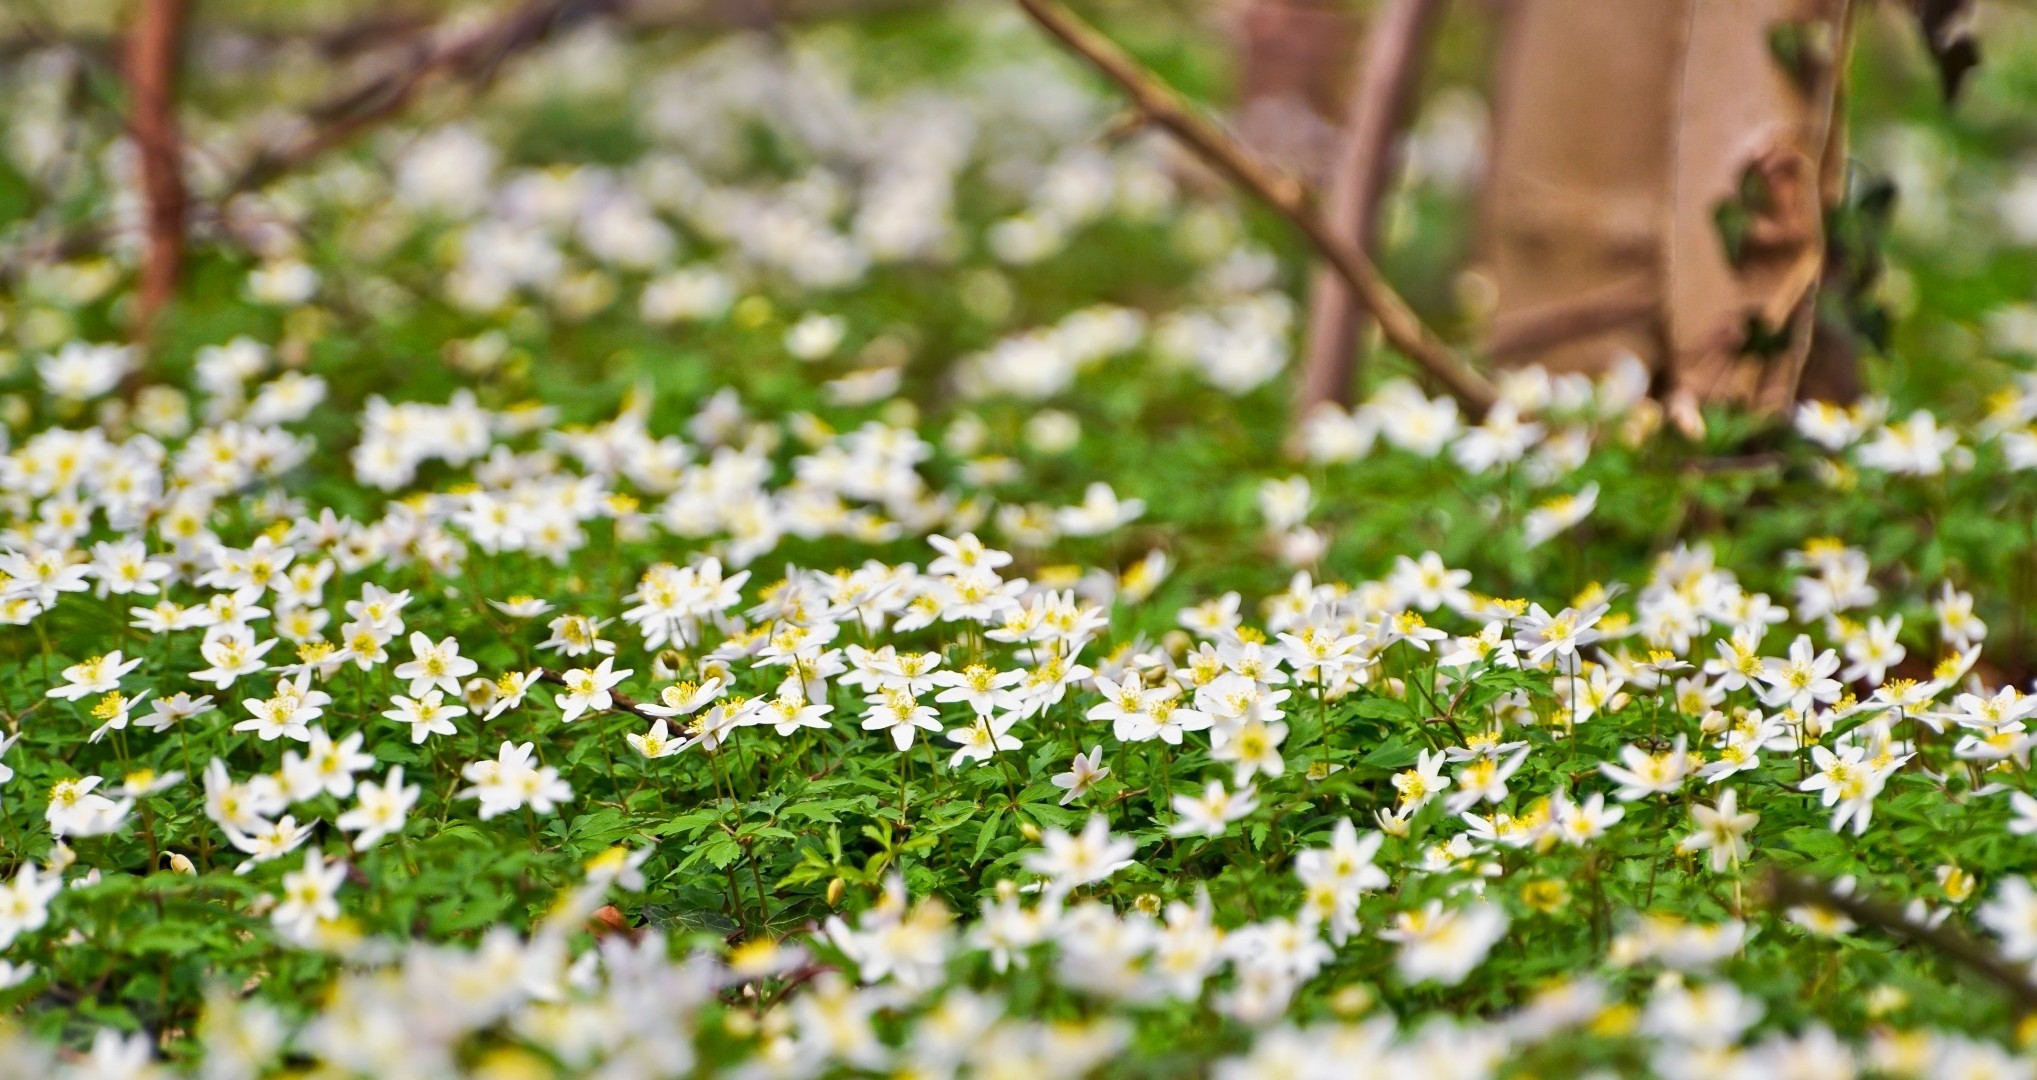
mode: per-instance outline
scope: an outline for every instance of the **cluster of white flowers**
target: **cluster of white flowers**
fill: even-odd
[[[220,418],[178,441],[46,428],[0,461],[15,493],[1,564],[12,622],[33,625],[120,607],[147,639],[192,642],[185,669],[112,648],[54,671],[43,692],[128,748],[209,732],[202,810],[248,871],[296,855],[268,904],[278,936],[304,947],[350,950],[343,863],[312,842],[322,797],[356,853],[403,834],[422,790],[395,764],[372,776],[378,742],[433,746],[494,725],[499,752],[459,767],[475,819],[556,812],[579,797],[550,758],[560,736],[511,721],[550,680],[561,723],[628,709],[649,722],[626,739],[646,762],[880,735],[843,752],[911,754],[921,734],[954,746],[947,770],[1024,766],[1025,747],[1076,727],[1098,745],[1053,779],[1067,803],[1097,803],[1112,754],[1200,755],[1217,775],[1168,791],[1158,823],[1168,843],[1217,843],[1271,802],[1305,791],[1347,765],[1290,737],[1298,718],[1376,694],[1439,715],[1368,828],[1340,819],[1320,847],[1296,852],[1293,912],[1231,922],[1204,900],[1111,905],[1087,895],[1136,863],[1140,846],[1100,807],[1078,831],[1051,826],[974,919],[959,920],[934,898],[911,903],[896,880],[860,917],[831,919],[819,940],[870,989],[826,977],[762,1018],[760,1058],[775,1075],[939,1053],[935,1032],[958,1009],[1044,1054],[1099,1061],[1124,1037],[1105,1026],[1069,1044],[1000,1018],[991,998],[940,989],[964,952],[985,953],[1000,970],[1051,948],[1058,984],[1119,1002],[1200,1001],[1249,1025],[1270,1025],[1341,950],[1370,937],[1391,945],[1404,981],[1460,984],[1510,931],[1506,908],[1484,897],[1514,851],[1604,846],[1634,815],[1705,790],[1712,805],[1690,803],[1684,847],[1726,874],[1750,858],[1764,801],[1723,782],[1755,774],[1766,754],[1810,762],[1797,788],[1831,808],[1831,828],[1865,835],[1885,786],[1919,753],[1919,733],[1959,733],[1946,752],[1977,770],[1964,797],[2013,803],[2020,822],[2037,823],[2037,803],[2008,783],[2028,759],[2036,699],[1972,675],[1986,631],[1968,595],[1946,582],[1929,602],[1944,659],[1925,682],[1889,677],[1908,657],[1902,616],[1864,614],[1882,599],[1863,551],[1815,538],[1789,561],[1794,608],[1746,588],[1701,545],[1667,552],[1616,613],[1620,587],[1598,587],[1555,607],[1491,597],[1432,552],[1401,556],[1380,580],[1333,584],[1302,573],[1256,608],[1232,592],[1180,609],[1175,635],[1099,648],[1126,604],[1147,599],[1170,567],[1158,553],[1121,575],[1058,571],[1018,578],[1015,557],[972,532],[1001,518],[986,498],[940,492],[918,472],[937,452],[911,430],[872,424],[844,433],[787,424],[807,450],[775,463],[787,432],[718,395],[687,425],[695,438],[652,437],[641,409],[590,428],[552,429],[541,414],[492,412],[464,393],[447,406],[369,402],[352,465],[364,485],[402,491],[430,459],[470,473],[451,490],[403,495],[365,523],[279,495],[227,502],[307,452],[297,438],[238,418],[269,396],[260,349],[241,343],[207,361],[203,410]],[[503,1019],[566,1061],[654,1052],[649,1074],[670,1072],[692,1052],[674,1029],[581,1022],[624,1042],[562,1049],[560,1023],[647,978],[687,987],[685,1015],[732,976],[706,960],[664,968],[661,948],[611,941],[572,964],[560,937],[541,934],[527,943],[498,936],[471,957],[434,946],[405,952],[405,965],[483,965],[490,977],[441,976],[480,995],[420,1005],[350,981],[298,1040],[333,1065],[380,1073],[394,1054],[443,1061],[464,1034]],[[559,655],[560,664],[484,672],[464,643],[414,619],[415,593],[372,580],[466,579],[516,552],[572,565],[598,526],[625,540],[664,534],[703,545],[687,562],[653,564],[606,609],[565,612],[530,596],[487,597],[494,614],[550,632],[511,637]],[[59,886],[97,880],[68,844],[137,827],[140,802],[181,799],[198,777],[143,772],[58,780],[44,793],[56,857],[16,872],[0,910],[9,940],[45,929]],[[1820,1032],[1742,1042],[1761,1013],[1725,983],[1669,981],[1656,990],[1639,1022],[1668,1056],[1690,1046],[1758,1071],[1767,1060],[1871,1061],[1890,1047],[1849,1048]],[[1674,740],[1630,743],[1597,769],[1608,785],[1520,789],[1524,765],[1640,697],[1676,719]],[[1291,1055],[1304,1071],[1368,1052],[1382,1062],[1429,1060],[1443,1036],[1364,1025],[1266,1031],[1240,1070]],[[830,536],[871,544],[925,536],[931,560],[824,571],[794,567],[762,590],[743,569],[786,540]],[[1517,1043],[1599,1014],[1607,991],[1586,979],[1509,1018],[1451,1030],[1493,1065]],[[1114,531],[1142,511],[1104,488],[1028,527],[1076,537]],[[2028,886],[2012,877],[1978,917],[2016,955],[2031,955]],[[1308,528],[1314,494],[1299,480],[1266,483],[1260,509],[1276,531]],[[336,708],[331,686],[348,670],[374,674],[388,726]],[[1501,670],[1537,675],[1547,695],[1514,688],[1462,718],[1448,704]],[[936,1000],[904,1047],[891,1050],[854,1023]],[[1653,924],[1611,947],[1630,964],[1689,954]],[[1438,875],[1447,893],[1363,919],[1366,897]],[[1433,802],[1445,808],[1422,847],[1391,869],[1375,860]],[[618,695],[639,669],[667,683],[641,706]],[[1994,1051],[1954,1041],[1922,1055],[1958,1062]],[[339,1038],[374,1015],[391,1025],[379,1039]],[[1410,410],[1379,408],[1380,431],[1399,446],[1391,432]],[[921,650],[902,639],[926,632],[961,647]],[[237,780],[226,759],[270,762]],[[1824,933],[1845,928],[1811,912],[1799,921]],[[801,1023],[820,1008],[837,1026]]]
[[[1747,894],[1754,863],[1860,850],[1907,869],[1907,923],[1977,935],[2024,971],[2037,959],[2037,884],[1939,857],[1926,817],[2005,845],[2037,835],[2035,697],[2013,683],[2020,628],[1983,659],[1999,598],[1955,562],[1895,566],[1867,539],[1804,535],[1772,566],[1666,531],[1645,570],[1564,590],[1519,575],[1591,540],[1599,507],[1661,480],[1628,467],[1666,422],[1639,361],[1599,378],[1510,371],[1483,417],[1402,379],[1299,420],[1288,461],[1250,462],[1236,478],[1246,533],[1216,556],[1136,465],[1105,476],[1082,468],[1084,384],[1187,372],[1215,410],[1270,384],[1289,362],[1294,306],[1228,209],[1188,201],[1150,140],[1083,143],[1102,110],[1062,72],[1000,66],[954,92],[860,99],[828,50],[737,37],[620,88],[651,151],[629,166],[528,167],[468,123],[391,141],[388,171],[336,163],[267,208],[301,229],[312,208],[342,211],[341,246],[375,270],[347,298],[383,315],[426,296],[490,327],[445,347],[471,385],[434,400],[314,365],[301,325],[329,286],[290,229],[260,229],[247,298],[290,311],[279,342],[238,337],[193,350],[188,381],[145,369],[130,347],[76,340],[56,314],[103,298],[116,281],[85,262],[34,272],[0,456],[0,614],[12,690],[0,717],[0,993],[68,995],[61,959],[96,947],[91,898],[161,869],[211,886],[178,899],[233,918],[250,955],[332,963],[316,1001],[269,997],[283,962],[213,991],[200,1025],[155,1039],[107,1031],[65,1059],[0,1021],[0,1075],[147,1076],[172,1037],[222,1080],[312,1066],[343,1075],[818,1076],[842,1071],[1059,1077],[1111,1070],[1166,1016],[1221,1029],[1220,1076],[1497,1075],[1546,1044],[1586,1037],[1623,1055],[1546,1072],[1648,1068],[1666,1077],[2037,1076],[2037,1060],[1942,1018],[1913,1020],[1887,961],[1832,954],[1874,1025],[1784,1017],[1746,971],[1875,929],[1816,902],[1773,913]],[[812,413],[770,414],[726,387],[676,407],[650,380],[588,424],[505,398],[527,317],[771,326],[782,295],[812,300],[773,328],[773,361],[821,386]],[[2037,380],[2022,380],[1970,425],[1869,400],[1803,406],[1782,451],[1831,492],[2037,469]],[[445,836],[534,857],[613,844],[546,894],[551,911],[431,939],[385,911]],[[1011,284],[1110,220],[1163,231],[1194,274],[1168,308],[1093,304],[1010,331]],[[958,264],[958,297],[996,327],[938,377],[939,414],[902,392],[912,347],[868,330],[838,290],[895,263]],[[1375,465],[1478,492],[1451,505],[1472,545],[1397,536],[1353,554],[1347,485]],[[729,889],[688,943],[654,908],[712,867]],[[1478,991],[1478,977],[1554,939],[1591,942],[1527,970],[1551,983]],[[793,832],[768,778],[850,785]],[[376,274],[404,246],[430,246],[444,271],[414,297]],[[978,237],[956,215],[965,180],[995,203]],[[762,180],[749,155],[761,135],[789,165]],[[579,39],[560,54],[591,70],[613,45]],[[34,125],[12,127],[17,158],[49,156]]]

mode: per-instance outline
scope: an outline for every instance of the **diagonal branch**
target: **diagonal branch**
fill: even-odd
[[[1332,231],[1314,212],[1299,184],[1268,169],[1229,135],[1201,116],[1177,93],[1103,35],[1053,0],[1016,0],[1038,24],[1126,92],[1144,116],[1289,220],[1345,281],[1378,322],[1384,339],[1432,374],[1459,402],[1480,413],[1496,399],[1491,384],[1451,351],[1422,321],[1356,243]]]
[[[1442,13],[1442,0],[1388,0],[1366,32],[1362,65],[1347,106],[1342,146],[1326,196],[1329,229],[1370,253],[1380,213],[1393,173],[1394,147],[1418,79],[1421,53]],[[1321,266],[1314,273],[1304,351],[1300,411],[1304,414],[1321,402],[1350,403],[1357,366],[1360,335],[1367,313],[1361,301],[1334,271]]]
[[[1776,906],[1809,905],[1836,911],[1863,925],[1870,925],[1930,949],[1992,981],[2025,1009],[2037,1009],[2037,983],[2033,983],[2026,969],[2003,959],[2000,950],[1949,927],[1928,925],[1911,919],[1904,911],[1887,902],[1840,891],[1822,880],[1778,871],[1771,875],[1769,885],[1770,899]]]

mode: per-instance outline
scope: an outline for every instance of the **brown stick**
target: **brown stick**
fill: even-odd
[[[1805,904],[1840,912],[1860,924],[1870,925],[1929,948],[1996,984],[2026,1009],[2037,1009],[2037,983],[2033,983],[2025,969],[2002,959],[1999,950],[1945,926],[1931,926],[1910,919],[1906,913],[1890,903],[1851,893],[1842,893],[1824,881],[1777,871],[1769,879],[1769,895],[1776,906]]]
[[[145,206],[145,249],[135,312],[135,333],[138,338],[149,335],[159,313],[174,298],[183,260],[188,196],[182,172],[181,145],[176,117],[176,79],[179,48],[189,0],[140,0],[139,14],[124,48],[124,72],[130,96],[128,130],[137,148]]]
[[[1329,230],[1372,253],[1379,207],[1391,182],[1394,143],[1407,114],[1424,47],[1443,9],[1440,0],[1388,0],[1366,36],[1361,70],[1347,107],[1343,145],[1326,198]],[[1326,401],[1350,405],[1358,363],[1358,343],[1367,312],[1357,296],[1334,269],[1318,266],[1313,275],[1299,404],[1302,415]]]
[[[1227,133],[1196,114],[1182,97],[1100,33],[1052,0],[1017,0],[1042,27],[1126,92],[1150,120],[1289,220],[1342,277],[1377,320],[1385,340],[1428,371],[1464,405],[1481,413],[1495,401],[1494,389],[1486,379],[1459,359],[1421,320],[1357,245],[1332,231],[1312,210],[1300,185],[1269,170]]]

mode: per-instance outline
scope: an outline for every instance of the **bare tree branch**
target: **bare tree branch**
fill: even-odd
[[[1996,984],[2025,1009],[2037,1009],[2037,986],[2024,968],[2006,961],[1998,948],[1976,940],[1953,928],[1923,924],[1910,918],[1902,909],[1881,900],[1839,891],[1823,880],[1777,871],[1769,878],[1769,896],[1775,906],[1812,905],[1841,913],[1860,924],[1871,926],[1928,948]]]
[[[137,148],[145,206],[145,252],[136,302],[135,321],[137,336],[147,336],[160,312],[174,297],[183,261],[188,195],[182,171],[182,148],[176,116],[177,61],[189,0],[142,0],[138,17],[125,45],[123,66],[130,97],[127,129]]]
[[[1496,400],[1491,384],[1456,355],[1426,326],[1359,247],[1331,230],[1314,212],[1299,184],[1268,169],[1225,132],[1197,114],[1180,95],[1101,34],[1053,0],[1017,0],[1042,27],[1126,92],[1153,124],[1169,132],[1199,156],[1287,218],[1325,258],[1375,316],[1387,341],[1428,371],[1465,406],[1481,412]]]
[[[1406,116],[1425,45],[1442,11],[1442,0],[1387,0],[1366,35],[1359,74],[1347,107],[1342,146],[1326,197],[1328,229],[1370,253],[1380,207],[1391,180],[1394,143]],[[1303,414],[1324,401],[1350,404],[1357,366],[1359,339],[1367,313],[1359,298],[1332,268],[1318,267],[1312,284],[1299,404]]]

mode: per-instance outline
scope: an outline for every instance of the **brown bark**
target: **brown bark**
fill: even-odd
[[[1660,230],[1668,215],[1669,133],[1674,125],[1674,95],[1686,0],[1608,4],[1593,0],[1520,0],[1506,10],[1497,71],[1492,153],[1481,220],[1483,256],[1497,288],[1494,328],[1632,284],[1659,295]],[[1503,360],[1510,365],[1540,364],[1558,371],[1599,370],[1623,351],[1649,357],[1656,339],[1655,306],[1529,348],[1512,350]]]
[[[1503,363],[1598,373],[1629,353],[1647,362],[1678,415],[1694,418],[1701,402],[1729,401],[1774,411],[1795,400],[1814,335],[1816,294],[1824,259],[1823,214],[1839,197],[1845,157],[1838,108],[1849,15],[1847,0],[1665,0],[1611,6],[1587,0],[1521,0],[1511,8],[1499,77],[1493,164],[1484,209],[1482,246],[1498,290],[1492,351]]]
[[[1828,199],[1837,197],[1843,154],[1833,153],[1846,0],[1701,0],[1693,6],[1685,52],[1672,171],[1671,221],[1666,254],[1668,345],[1666,364],[1672,394],[1778,410],[1793,403],[1811,343],[1817,290],[1825,257],[1824,215]],[[1780,61],[1773,43],[1777,32],[1806,34],[1795,71]],[[1721,237],[1720,210],[1745,215],[1744,235],[1734,253]],[[1749,350],[1750,327],[1787,335],[1786,343],[1766,356]]]
[[[1442,0],[1385,0],[1366,36],[1361,67],[1348,101],[1341,148],[1333,168],[1325,201],[1327,228],[1369,252],[1373,251],[1379,208],[1393,177],[1395,141],[1402,129],[1420,72],[1422,55],[1442,10]],[[1300,395],[1302,414],[1326,400],[1349,405],[1354,391],[1360,336],[1368,314],[1357,296],[1331,267],[1319,267],[1313,275]]]
[[[188,12],[188,0],[142,0],[124,50],[124,73],[129,92],[128,132],[136,147],[143,192],[145,245],[135,312],[136,336],[147,336],[161,311],[174,298],[183,262],[188,196],[182,170],[182,152],[176,113],[176,81],[182,31]]]

